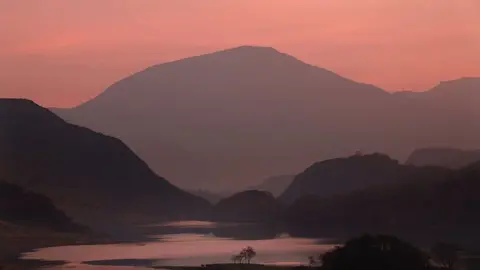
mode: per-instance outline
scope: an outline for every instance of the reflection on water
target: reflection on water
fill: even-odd
[[[305,264],[309,255],[320,254],[333,246],[323,243],[317,239],[299,238],[292,238],[287,234],[281,233],[277,227],[272,225],[238,224],[218,224],[210,222],[179,222],[151,226],[147,229],[153,236],[153,241],[146,243],[55,247],[42,249],[24,255],[25,258],[51,260],[61,260],[73,263],[89,262],[99,265],[133,265],[142,266],[161,265],[180,265],[191,266],[216,263],[228,263],[231,255],[238,253],[243,247],[252,246],[257,250],[258,255],[255,259],[255,263],[276,264]]]

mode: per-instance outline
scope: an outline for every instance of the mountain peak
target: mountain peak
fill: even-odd
[[[24,106],[30,106],[34,105],[35,106],[39,106],[34,102],[32,101],[27,99],[17,98],[0,98],[0,105],[5,106],[9,105]]]
[[[225,56],[238,57],[241,59],[247,59],[249,62],[252,59],[258,61],[263,61],[266,59],[288,59],[295,62],[307,65],[309,65],[291,55],[281,52],[273,47],[259,46],[248,45],[245,45],[226,49],[211,53],[210,55],[217,55],[225,57]]]
[[[219,53],[222,52],[254,52],[273,53],[277,53],[281,54],[279,51],[272,47],[263,46],[249,45],[243,45],[241,46],[235,47],[222,50],[223,51],[219,51]]]
[[[165,63],[154,65],[146,70],[155,70],[162,67],[174,65],[191,66],[196,66],[196,64],[202,65],[202,68],[207,68],[211,69],[218,65],[220,65],[222,69],[236,66],[248,63],[249,64],[261,65],[263,64],[269,67],[277,65],[281,63],[289,65],[308,67],[312,66],[288,54],[280,52],[276,49],[271,47],[247,45],[243,45],[237,47],[229,48],[217,51],[194,56],[189,57]]]
[[[54,121],[51,123],[55,123],[58,121],[63,122],[63,120],[47,109],[44,108],[34,102],[30,100],[25,99],[5,98],[0,98],[0,118],[6,117],[7,122],[15,117],[16,121],[28,121],[32,123],[37,123],[41,121]]]

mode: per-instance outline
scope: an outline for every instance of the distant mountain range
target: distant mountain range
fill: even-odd
[[[422,166],[439,166],[448,168],[457,169],[470,165],[473,163],[480,161],[480,150],[464,150],[449,148],[424,148],[415,150],[409,157],[405,163],[409,165]]]
[[[186,190],[190,193],[199,197],[203,198],[208,201],[212,204],[216,204],[217,203],[222,199],[231,195],[233,194],[229,193],[226,193],[214,192],[202,189],[197,189],[199,190]]]
[[[213,217],[218,220],[234,222],[263,222],[267,224],[282,224],[281,230],[285,230],[294,237],[311,236],[343,238],[365,233],[385,233],[399,235],[425,243],[440,241],[454,242],[466,247],[478,247],[479,238],[477,232],[480,221],[477,213],[480,209],[478,194],[480,187],[480,160],[458,169],[453,169],[436,166],[428,166],[420,167],[402,164],[386,155],[378,154],[359,155],[322,161],[314,164],[296,176],[293,182],[276,201],[271,193],[253,190],[240,192],[222,200],[214,206]]]
[[[292,183],[279,198],[280,201],[289,204],[300,198],[308,196],[314,196],[320,198],[329,198],[348,194],[352,192],[381,187],[393,187],[418,181],[437,180],[445,179],[448,169],[439,167],[418,167],[400,164],[399,162],[383,154],[370,154],[368,155],[356,155],[345,158],[339,158],[317,162],[295,177]]]
[[[271,48],[244,46],[236,48],[153,66],[115,83],[97,97],[75,108],[53,110],[63,119],[121,139],[125,142],[158,173],[182,187],[193,189],[204,188],[220,190],[230,190],[252,185],[263,176],[302,170],[306,165],[318,160],[350,155],[358,151],[387,153],[397,159],[404,160],[414,149],[426,147],[449,147],[467,149],[480,148],[479,94],[480,78],[466,78],[442,83],[427,92],[391,94],[375,86],[352,81],[327,70],[307,64]]]
[[[281,176],[276,176],[270,177],[266,179],[258,185],[248,188],[248,190],[253,190],[266,191],[270,193],[274,196],[277,197],[281,195],[292,182],[295,176],[296,175],[279,175]]]
[[[97,228],[111,229],[120,227],[124,224],[130,224],[165,220],[169,219],[198,218],[210,210],[210,205],[207,201],[183,191],[157,175],[120,140],[100,134],[85,128],[69,124],[49,111],[28,100],[0,99],[0,173],[0,177],[30,190],[44,194],[51,198],[57,207],[64,211],[76,221]]]
[[[214,206],[213,213],[213,219],[217,221],[232,222],[265,222],[278,221],[283,209],[272,194],[268,192],[255,190],[249,190],[237,193],[227,198],[221,200]]]
[[[480,164],[478,162],[459,170],[444,169],[443,176],[435,177],[424,172],[425,168],[411,168],[420,172],[414,180],[395,185],[370,187],[365,189],[360,189],[337,196],[325,197],[313,195],[300,198],[293,203],[287,211],[286,220],[297,227],[302,227],[302,232],[311,227],[311,231],[321,232],[328,235],[341,235],[345,236],[368,232],[381,232],[408,236],[417,241],[431,237],[428,241],[451,241],[457,243],[465,243],[478,248],[478,236],[477,229],[480,224],[478,213],[480,209],[480,201],[477,194],[480,189]],[[431,171],[436,169],[430,166]]]

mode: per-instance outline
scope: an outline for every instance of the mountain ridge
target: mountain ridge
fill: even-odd
[[[420,148],[422,149],[417,149],[410,155],[405,164],[409,165],[422,166],[439,166],[454,169],[459,169],[470,165],[476,162],[480,161],[480,150],[467,150],[451,148]]]
[[[131,74],[125,78],[117,81],[109,86],[97,96],[85,102],[71,108],[50,108],[55,111],[60,111],[72,109],[78,109],[84,106],[88,106],[88,104],[98,98],[99,98],[116,85],[123,82],[128,79],[137,75],[150,72],[154,72],[158,69],[165,68],[165,66],[170,66],[194,62],[206,58],[214,58],[210,61],[216,60],[215,58],[222,57],[241,57],[245,55],[246,58],[255,57],[257,53],[268,53],[269,57],[281,57],[288,61],[304,68],[312,68],[318,72],[322,72],[338,79],[360,84],[377,89],[380,92],[388,93],[388,92],[372,84],[358,82],[343,76],[339,75],[332,71],[327,69],[310,64],[288,54],[279,51],[272,47],[248,45],[244,45],[242,46],[234,47],[208,53],[186,57],[153,65]]]
[[[428,89],[416,91],[388,91],[371,83],[359,82],[337,74],[331,70],[308,63],[286,53],[281,52],[273,47],[253,45],[243,45],[234,47],[192,56],[188,56],[174,60],[152,65],[143,69],[132,73],[125,78],[117,81],[110,85],[98,95],[84,102],[72,107],[66,108],[58,108],[54,107],[48,108],[54,111],[59,111],[72,109],[76,109],[84,105],[97,98],[114,85],[130,77],[147,71],[151,71],[162,66],[176,64],[186,61],[190,61],[199,58],[204,57],[221,55],[250,50],[267,52],[284,56],[308,66],[316,68],[333,75],[349,81],[374,87],[386,93],[393,94],[398,94],[403,92],[407,92],[415,94],[419,94],[437,90],[442,86],[447,85],[451,85],[468,81],[480,82],[480,77],[470,76],[447,80],[443,81],[439,81],[436,85]]]
[[[276,197],[277,197],[290,185],[293,180],[295,176],[296,175],[287,174],[283,174],[285,175],[281,175],[269,177],[265,179],[260,183],[254,186],[247,188],[247,190],[254,190],[265,191],[269,192],[275,196]]]
[[[416,167],[409,165],[404,165],[384,154],[375,153],[366,155],[355,155],[350,157],[330,159],[315,163],[296,176],[288,188],[280,195],[279,200],[288,204],[293,202],[300,198],[308,196],[315,196],[319,198],[330,198],[347,194],[359,191],[385,187],[392,187],[417,181],[417,180],[442,178],[448,169],[444,168],[428,167]]]
[[[323,234],[328,233],[344,237],[349,235],[368,232],[381,232],[404,236],[421,241],[438,241],[439,238],[468,246],[475,247],[478,240],[475,232],[480,220],[476,214],[480,208],[478,201],[480,162],[477,162],[461,169],[445,169],[442,177],[434,178],[421,178],[417,181],[402,184],[392,187],[383,187],[361,190],[340,196],[328,198],[323,198],[312,196],[300,198],[291,205],[287,211],[286,220],[299,228],[298,233],[302,234],[302,230],[318,231],[320,225]]]
[[[255,180],[267,175],[277,175],[279,166],[288,171],[298,171],[314,161],[352,154],[358,151],[387,153],[400,161],[405,159],[413,149],[435,145],[463,148],[480,148],[476,138],[480,135],[480,125],[475,121],[477,114],[459,101],[455,106],[448,106],[440,99],[414,94],[409,97],[391,94],[375,86],[356,82],[324,69],[310,65],[293,57],[269,48],[256,48],[247,46],[193,57],[153,66],[117,82],[111,86],[98,97],[74,109],[54,111],[65,120],[121,139],[154,170],[181,187],[192,189],[205,188],[223,190],[230,190],[253,185]]]
[[[199,217],[200,212],[209,210],[209,203],[180,189],[153,172],[146,163],[133,153],[121,140],[95,132],[87,128],[69,124],[48,110],[30,101],[18,99],[14,100],[0,99],[0,139],[0,177],[7,179],[11,182],[51,197],[58,207],[81,223],[95,227],[108,228],[110,223],[118,222],[117,226],[134,221],[141,223],[148,219],[159,220],[171,218]],[[101,219],[108,212],[110,221]]]

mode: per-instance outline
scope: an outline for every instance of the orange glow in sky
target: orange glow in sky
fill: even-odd
[[[312,64],[323,67],[358,81],[374,84],[389,91],[406,90],[426,90],[441,81],[465,77],[480,76],[480,0],[100,0],[0,0],[0,97],[26,97],[46,106],[67,107],[77,105],[95,96],[115,81],[151,65],[240,45],[255,45],[270,46]]]

